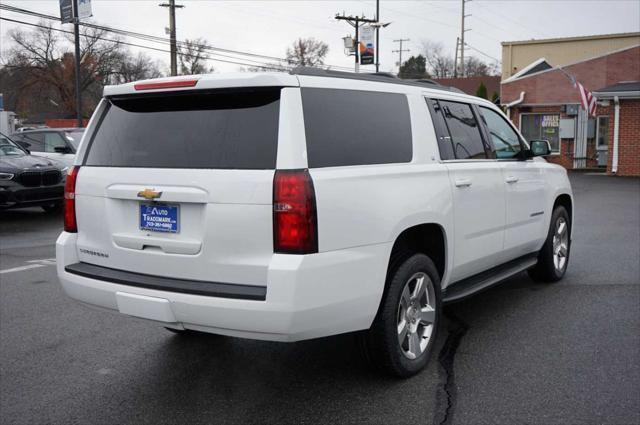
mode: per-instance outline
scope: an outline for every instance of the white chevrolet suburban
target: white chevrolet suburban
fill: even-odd
[[[175,332],[204,332],[264,340],[295,341],[359,330],[369,358],[391,374],[408,377],[424,367],[433,348],[444,303],[461,299],[526,270],[536,280],[552,282],[563,278],[569,259],[573,211],[572,190],[565,170],[538,157],[549,154],[547,141],[534,141],[530,146],[494,104],[427,81],[406,81],[379,74],[352,74],[302,68],[288,73],[250,73],[175,77],[106,87],[103,99],[93,115],[66,180],[64,230],[56,242],[57,272],[67,294],[78,301],[157,322]]]

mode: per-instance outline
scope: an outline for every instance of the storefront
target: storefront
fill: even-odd
[[[533,71],[525,70],[501,83],[501,101],[511,119],[527,140],[545,139],[549,141],[553,153],[548,159],[569,169],[600,169],[621,175],[640,175],[638,152],[640,148],[640,101],[634,93],[640,80],[640,46],[635,46],[560,68],[547,66],[542,69],[538,66]],[[598,104],[595,115],[591,116],[581,107],[579,94],[573,83],[574,78],[597,96]],[[614,167],[614,135],[618,143],[617,159],[619,167]],[[618,107],[618,119],[617,134],[614,130],[615,111]],[[618,100],[615,104],[616,91]]]

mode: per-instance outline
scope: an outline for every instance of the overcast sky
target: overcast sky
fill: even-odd
[[[335,13],[355,14],[373,18],[375,14],[375,0],[345,1],[244,1],[176,0],[186,7],[177,11],[177,23],[178,39],[204,37],[212,46],[279,57],[284,57],[287,46],[298,37],[314,37],[328,43],[330,48],[326,63],[337,66],[353,67],[353,58],[344,54],[341,38],[354,31],[347,23],[334,20]],[[569,0],[531,0],[525,1],[473,0],[467,4],[467,25],[466,42],[475,49],[470,54],[488,61],[499,60],[501,55],[500,41],[640,31],[640,0],[593,0],[589,1]],[[381,0],[381,21],[392,23],[381,32],[381,70],[388,71],[396,70],[397,53],[391,53],[398,48],[393,39],[406,38],[412,40],[403,46],[412,50],[404,55],[419,54],[423,40],[439,41],[452,56],[460,29],[461,0],[421,1],[403,1]],[[157,6],[161,0],[93,0],[93,21],[111,27],[166,37],[164,30],[168,23],[168,9]],[[5,4],[59,16],[58,0],[0,0]],[[0,21],[0,50],[4,51],[10,44],[5,32],[18,24]],[[0,16],[36,23],[39,19],[1,10]],[[216,70],[222,72],[239,70],[237,65],[211,61]],[[148,50],[148,54],[169,64],[168,54]],[[127,41],[165,49],[169,47],[139,40],[131,39]],[[63,25],[65,29],[72,30],[72,25]],[[374,69],[366,65],[362,70]]]

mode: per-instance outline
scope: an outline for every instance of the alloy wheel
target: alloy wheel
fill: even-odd
[[[562,273],[566,267],[569,247],[568,224],[564,217],[559,217],[555,225],[555,229],[553,239],[553,261],[556,271]]]
[[[433,331],[436,314],[436,302],[434,284],[426,273],[420,272],[415,274],[406,282],[401,295],[398,307],[397,324],[398,341],[402,352],[409,359],[416,359],[426,350]]]

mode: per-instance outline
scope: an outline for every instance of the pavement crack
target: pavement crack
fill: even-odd
[[[465,322],[450,311],[445,311],[444,315],[449,320],[448,329],[448,335],[439,354],[438,360],[441,368],[442,375],[441,392],[439,413],[435,418],[434,424],[439,425],[448,425],[452,423],[457,394],[455,379],[454,361],[456,352],[461,342],[469,327]]]

